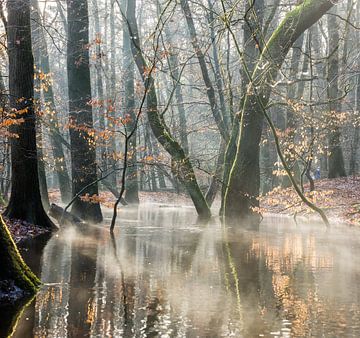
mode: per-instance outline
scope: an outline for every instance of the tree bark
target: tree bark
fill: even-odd
[[[328,178],[346,177],[346,174],[342,149],[341,144],[341,132],[336,120],[336,116],[340,109],[340,104],[337,100],[339,93],[338,81],[339,69],[339,55],[340,41],[339,28],[336,17],[334,15],[330,15],[327,20],[328,24],[329,47],[329,54],[327,74],[328,87],[329,110],[331,118],[330,124],[329,143],[329,151],[328,166],[329,164]]]
[[[258,60],[260,51],[261,51],[264,43],[261,39],[261,27],[263,23],[264,9],[264,5],[263,0],[254,2],[246,1],[245,8],[245,21],[243,25],[244,57],[244,62],[250,74],[252,74],[256,65],[256,60]],[[221,194],[221,202],[220,215],[224,215],[225,200],[225,196],[228,185],[231,170],[234,159],[236,157],[237,145],[239,135],[241,115],[237,113],[234,117],[229,141],[227,145],[225,156],[223,182]],[[240,68],[242,96],[240,106],[242,106],[244,102],[250,80],[245,71],[245,66]]]
[[[8,24],[7,28],[8,40],[10,106],[20,123],[10,126],[10,132],[17,135],[17,137],[11,137],[11,143],[12,183],[10,200],[5,213],[8,218],[21,219],[33,224],[48,228],[56,228],[45,212],[42,204],[39,186],[38,165],[35,122],[34,103],[34,62],[32,52],[31,32],[30,23],[30,0],[24,0],[16,1],[14,0],[7,1],[8,19]],[[23,122],[19,121],[23,118]]]
[[[127,126],[130,133],[136,126],[136,120],[137,116],[135,110],[135,65],[132,56],[130,34],[127,25],[124,23],[123,30],[123,74],[125,94],[125,105],[124,116],[129,115],[131,120]],[[139,204],[138,185],[137,153],[137,132],[136,129],[129,141],[129,152],[126,185],[125,199],[128,204]],[[125,0],[122,0],[124,4],[123,7],[124,13],[126,10],[126,5]]]
[[[72,175],[73,186],[72,191],[74,197],[81,190],[92,182],[96,181],[97,177],[95,142],[93,135],[93,125],[92,108],[89,103],[91,99],[91,88],[89,62],[89,51],[88,49],[89,37],[88,27],[89,28],[87,0],[67,0],[68,30],[67,61],[69,104],[70,137],[71,149]],[[85,220],[97,223],[102,221],[102,215],[99,203],[91,203],[77,198],[72,207],[72,212],[77,216]],[[83,193],[91,196],[98,195],[98,184],[93,184]]]

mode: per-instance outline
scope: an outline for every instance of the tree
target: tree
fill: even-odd
[[[228,120],[226,112],[222,112],[226,114],[223,116],[218,104],[216,97],[215,91],[211,80],[209,74],[206,63],[205,56],[201,49],[199,42],[198,43],[197,33],[188,1],[189,0],[181,0],[180,4],[184,13],[188,28],[191,41],[199,63],[204,83],[206,87],[207,96],[209,101],[212,113],[215,120],[220,133],[223,139],[227,142],[229,138],[228,131]]]
[[[73,1],[75,0],[67,0],[68,32],[67,59],[69,105],[70,139],[71,147],[72,179],[73,185],[72,189],[73,197],[85,187],[90,186],[83,192],[91,197],[98,194],[98,183],[90,184],[97,181],[96,149],[95,145],[93,125],[92,108],[90,104],[91,98],[91,87],[89,63],[89,34],[88,7],[87,0]],[[91,202],[82,200],[79,196],[73,204],[72,209],[73,213],[83,219],[97,223],[102,221],[102,215],[99,203],[97,201]]]
[[[126,16],[132,43],[131,46],[133,56],[139,72],[144,83],[147,101],[147,115],[150,126],[154,135],[159,142],[171,156],[172,165],[172,169],[176,174],[178,178],[185,187],[191,198],[200,217],[210,218],[211,212],[197,182],[193,168],[189,158],[180,145],[171,134],[169,129],[166,125],[163,116],[159,114],[158,103],[154,79],[151,73],[151,67],[148,66],[141,49],[140,45],[140,41],[135,14],[136,1],[131,0],[127,0],[127,11]]]
[[[328,163],[329,169],[328,174],[328,178],[345,177],[346,173],[344,165],[344,161],[342,149],[340,141],[341,136],[341,132],[337,122],[337,115],[340,110],[340,103],[338,102],[339,92],[338,84],[339,68],[339,51],[340,43],[339,28],[336,17],[334,15],[330,15],[327,20],[328,25],[329,45],[329,53],[327,73],[328,88],[329,109],[331,121],[330,120],[329,147],[329,154]]]
[[[244,67],[240,68],[241,76],[242,104],[246,96],[247,88],[251,79],[247,75],[246,70],[252,75],[256,65],[256,61],[259,57],[259,54],[262,49],[263,44],[263,40],[260,38],[263,18],[264,5],[263,0],[260,1],[252,2],[246,2],[245,7],[245,20],[243,28],[243,36],[244,46],[243,61]],[[221,194],[222,194],[220,215],[223,215],[224,211],[225,196],[229,179],[230,173],[234,159],[236,155],[238,135],[240,130],[239,126],[241,115],[237,114],[233,119],[232,129],[231,132],[225,155],[224,163],[223,184]]]
[[[5,212],[5,215],[10,218],[25,220],[30,223],[49,228],[55,228],[55,226],[51,221],[45,212],[42,203],[40,193],[39,184],[36,139],[34,104],[33,100],[34,96],[34,62],[32,52],[31,32],[30,23],[30,0],[24,0],[16,1],[14,0],[9,0],[7,4],[8,16],[7,30],[8,42],[10,107],[17,122],[10,127],[10,131],[17,136],[11,138],[11,143],[12,183],[10,200]]]
[[[130,116],[130,122],[127,127],[130,131],[136,128],[136,123],[137,115],[135,112],[135,68],[134,61],[132,57],[130,36],[127,24],[124,21],[123,32],[123,74],[125,95],[124,99],[125,103],[125,107],[124,114]],[[133,134],[129,141],[129,153],[126,183],[125,201],[131,204],[139,204],[138,187],[137,153],[137,133],[135,129]],[[123,12],[126,12],[126,5],[124,0]]]
[[[70,180],[65,159],[63,144],[63,138],[60,132],[59,125],[58,112],[56,108],[53,88],[52,83],[50,78],[51,74],[50,63],[46,39],[45,38],[44,29],[41,20],[38,0],[31,0],[32,6],[32,16],[33,38],[33,49],[36,49],[35,58],[35,62],[38,78],[43,77],[46,81],[45,86],[46,88],[41,90],[43,97],[43,108],[45,112],[44,120],[49,123],[50,131],[50,138],[54,160],[55,168],[58,179],[61,196],[63,202],[68,202],[71,198],[71,191]]]
[[[253,208],[259,205],[258,199],[260,184],[259,155],[261,137],[266,109],[272,90],[272,86],[290,48],[306,29],[310,27],[317,21],[334,5],[334,1],[324,0],[307,0],[290,11],[270,38],[260,56],[253,74],[247,73],[250,83],[242,108],[239,130],[239,134],[235,159],[232,165],[225,195],[225,216],[231,218],[253,216]],[[231,30],[228,22],[226,27]]]

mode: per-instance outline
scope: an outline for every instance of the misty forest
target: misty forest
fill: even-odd
[[[352,0],[0,0],[0,337],[360,337],[360,331],[360,117],[360,1]]]

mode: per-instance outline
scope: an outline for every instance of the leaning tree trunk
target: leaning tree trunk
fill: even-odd
[[[254,215],[253,208],[259,206],[258,196],[260,183],[259,154],[260,144],[265,110],[269,100],[273,84],[289,50],[302,33],[316,22],[334,5],[334,1],[324,0],[305,0],[302,4],[297,6],[287,14],[278,28],[272,35],[265,48],[251,77],[250,86],[242,107],[241,121],[236,156],[232,166],[225,196],[225,216],[230,218],[250,216]]]
[[[147,95],[147,115],[152,130],[155,137],[170,155],[172,159],[172,170],[177,173],[179,180],[183,183],[193,202],[199,216],[207,218],[211,216],[211,212],[201,191],[197,182],[195,174],[190,160],[180,145],[172,136],[163,119],[159,113],[157,99],[155,84],[154,80],[145,60],[141,50],[137,24],[135,16],[135,12],[136,0],[127,0],[127,20],[129,27],[132,42],[131,46],[134,59],[145,86]]]
[[[91,87],[89,63],[89,52],[88,47],[89,39],[88,26],[89,28],[87,0],[82,0],[76,1],[71,0],[67,0],[68,32],[67,61],[69,104],[70,135],[73,189],[73,196],[75,196],[87,186],[90,186],[83,191],[83,195],[89,194],[90,197],[98,195],[98,184],[96,183],[97,177],[96,154],[93,125],[92,108],[89,103],[91,100]],[[75,201],[72,208],[72,212],[79,217],[86,220],[94,222],[102,222],[102,215],[99,203],[95,201],[91,202],[82,200],[79,196]]]
[[[42,204],[39,186],[37,149],[36,144],[36,137],[34,105],[34,63],[32,51],[30,20],[30,0],[10,0],[7,2],[8,18],[8,24],[7,28],[8,40],[10,108],[14,111],[18,123],[13,124],[10,128],[10,132],[17,136],[11,138],[11,147],[12,179],[11,195],[9,203],[5,213],[6,217],[24,220],[30,223],[49,228],[54,228],[55,226],[46,214]]]

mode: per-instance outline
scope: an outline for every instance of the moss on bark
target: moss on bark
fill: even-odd
[[[40,281],[25,263],[20,254],[15,243],[12,238],[10,233],[6,225],[1,216],[0,217],[0,253],[1,259],[0,278],[0,282],[11,282],[15,287],[20,289],[25,294],[35,294],[40,284]]]

